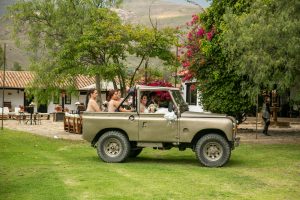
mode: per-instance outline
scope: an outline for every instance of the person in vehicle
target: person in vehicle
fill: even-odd
[[[146,106],[147,102],[147,95],[143,94],[145,95],[142,95],[140,103],[140,112],[143,113],[148,113],[148,110]]]
[[[120,99],[118,92],[118,90],[111,90],[110,92],[109,90],[108,99],[108,112],[116,112],[121,102]],[[133,112],[130,110],[128,110],[124,108],[120,107],[119,110],[121,112]]]
[[[88,92],[86,100],[87,104],[87,108],[86,111],[89,112],[100,112],[101,110],[99,106],[96,101],[98,94],[97,90],[93,88],[94,89],[90,89]]]

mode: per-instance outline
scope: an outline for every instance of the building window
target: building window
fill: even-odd
[[[65,104],[71,104],[71,95],[69,94],[70,95],[65,95]]]
[[[197,105],[197,90],[194,84],[195,83],[186,83],[186,101],[188,104],[189,105]]]

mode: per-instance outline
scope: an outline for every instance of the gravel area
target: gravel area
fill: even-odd
[[[300,144],[300,123],[292,123],[290,127],[281,128],[275,127],[269,127],[269,134],[272,136],[264,136],[262,133],[263,127],[259,124],[256,131],[256,124],[249,121],[245,123],[239,125],[238,134],[237,134],[241,139],[241,144],[246,143],[276,144]],[[37,125],[30,125],[30,123],[26,124],[22,122],[20,123],[15,120],[4,120],[4,128],[15,130],[28,132],[39,135],[53,138],[58,139],[79,140],[83,140],[80,134],[69,133],[64,131],[63,126],[63,122],[54,122],[50,119],[51,120],[42,120],[41,124]]]
[[[26,123],[22,122],[20,123],[16,120],[4,120],[4,128],[15,130],[28,132],[39,135],[53,138],[57,139],[62,138],[62,139],[75,140],[83,140],[80,134],[69,133],[65,131],[64,130],[63,126],[63,122],[54,122],[50,119],[51,120],[43,120],[42,119],[41,124],[35,125],[30,125],[30,122]]]

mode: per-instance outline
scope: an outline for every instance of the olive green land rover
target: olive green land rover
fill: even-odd
[[[176,88],[147,86],[138,85],[128,93],[127,97],[123,99],[120,105],[115,112],[83,112],[83,133],[82,137],[97,149],[98,156],[105,162],[123,162],[129,157],[135,157],[139,155],[144,148],[149,147],[161,150],[168,150],[175,146],[182,151],[187,148],[191,148],[202,165],[209,167],[220,167],[227,163],[231,156],[231,152],[239,143],[239,138],[236,137],[237,125],[234,118],[226,115],[207,113],[190,112],[187,105],[180,94],[180,90]],[[120,112],[124,109],[130,110],[132,112]],[[141,98],[144,99],[142,104]]]

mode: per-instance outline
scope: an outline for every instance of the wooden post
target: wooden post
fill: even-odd
[[[5,87],[5,81],[6,75],[5,77],[6,61],[6,43],[4,43],[3,58],[3,80],[2,95],[3,99],[2,97],[2,121],[1,130],[3,130],[3,122],[4,118],[3,120],[4,116],[3,118],[4,112],[4,99],[5,91],[4,93]]]
[[[256,140],[257,138],[258,124],[258,96],[257,94],[256,103]]]

